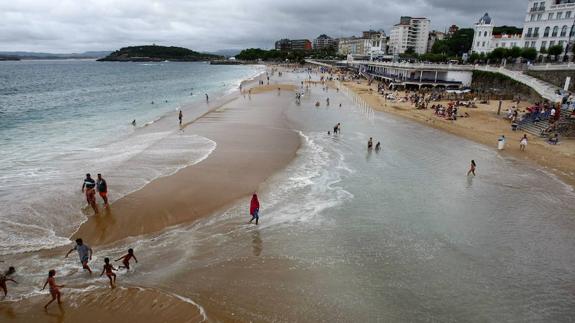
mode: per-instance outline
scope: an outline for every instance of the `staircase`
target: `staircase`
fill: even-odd
[[[519,130],[541,137],[545,137],[548,135],[543,131],[549,127],[549,120],[543,120],[536,122],[534,122],[529,118],[521,121],[518,126]],[[571,112],[566,109],[561,109],[561,115],[559,120],[561,121],[568,120]]]

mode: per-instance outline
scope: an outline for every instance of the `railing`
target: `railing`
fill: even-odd
[[[575,63],[571,62],[570,63],[564,64],[552,64],[536,65],[532,65],[528,67],[528,70],[542,71],[553,70],[575,70]]]

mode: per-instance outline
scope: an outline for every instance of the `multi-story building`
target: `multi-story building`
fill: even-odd
[[[275,42],[275,48],[276,50],[285,51],[296,50],[300,51],[304,51],[311,50],[312,48],[312,44],[309,40],[305,39],[294,40],[286,39],[282,39]]]
[[[342,55],[363,56],[368,56],[373,57],[385,55],[387,50],[387,38],[384,31],[373,31],[371,30],[362,32],[362,37],[356,37],[340,38],[338,41],[338,54]]]
[[[394,26],[390,34],[390,41],[389,45],[391,49],[392,54],[401,54],[411,50],[418,54],[423,54],[427,52],[430,22],[429,18],[416,18],[404,16],[400,18],[400,23],[395,25]]]
[[[493,30],[494,26],[492,23],[491,17],[486,12],[474,26],[474,36],[471,51],[475,53],[482,54],[490,53],[493,49],[493,40],[492,42],[493,34]]]
[[[431,51],[433,46],[437,40],[441,40],[445,39],[446,36],[445,33],[438,31],[433,31],[429,33],[427,49],[427,53]]]
[[[474,26],[474,37],[471,51],[480,54],[482,53],[486,54],[492,51],[496,48],[501,47],[506,48],[519,47],[523,47],[523,38],[521,34],[493,34],[494,27],[495,27],[490,16],[486,12]]]
[[[574,27],[575,21],[575,0],[529,0],[527,10],[523,31],[523,47],[529,47],[537,49],[539,51],[543,48],[548,48],[554,45],[562,45],[565,49],[575,38],[575,31]]]
[[[321,35],[314,39],[313,44],[313,48],[316,49],[322,50],[323,49],[333,49],[337,47],[337,43],[336,40],[324,34]]]

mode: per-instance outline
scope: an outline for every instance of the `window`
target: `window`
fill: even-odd
[[[536,14],[531,14],[530,19],[530,21],[534,21],[536,16],[534,15]]]
[[[483,42],[482,43],[482,47],[485,47],[485,44],[487,43]]]
[[[499,44],[497,42],[495,47],[498,48],[499,46]],[[504,47],[503,45],[502,47]]]
[[[536,41],[532,41],[531,44],[531,48],[535,48],[536,46]]]
[[[524,48],[528,48],[529,46],[529,42],[525,42],[524,47]]]
[[[502,47],[506,47],[506,43],[502,43]]]
[[[542,18],[542,14],[538,14],[537,17],[537,19],[535,20],[540,21]]]
[[[477,42],[477,47],[481,46],[480,45],[480,42]]]
[[[548,16],[547,20],[552,20],[553,18],[553,13],[549,13]]]
[[[558,31],[558,26],[556,26],[553,28],[552,37],[557,37]]]
[[[572,11],[571,13],[571,11],[567,11],[565,14],[565,19],[567,19],[571,18]]]
[[[563,13],[562,12],[558,12],[556,16],[557,21],[558,20],[562,19],[562,15]]]
[[[549,25],[547,28],[546,26],[543,37],[548,37],[549,35],[550,29]]]
[[[567,27],[568,29],[567,25],[564,25],[561,30],[560,36],[563,37],[565,37],[567,34]]]
[[[530,37],[532,36],[532,32],[533,28],[528,28],[528,30],[526,36],[526,37]]]
[[[570,37],[574,37],[575,35],[575,25],[572,25],[571,31],[570,33]]]
[[[542,41],[541,44],[541,49],[540,50],[547,48],[546,47],[547,42],[546,41]]]
[[[484,37],[487,37],[487,31],[484,32]]]
[[[555,45],[555,41],[550,41],[549,44],[550,47]]]
[[[562,40],[558,42],[558,45],[563,46],[564,40],[563,42]]]
[[[533,35],[534,37],[538,37],[539,35],[539,27],[535,27],[534,29],[534,33]]]

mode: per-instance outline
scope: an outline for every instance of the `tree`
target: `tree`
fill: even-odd
[[[522,49],[520,47],[514,46],[516,47],[513,47],[509,50],[508,55],[509,57],[516,58],[520,57],[522,53]]]
[[[464,28],[460,29],[448,38],[441,40],[437,40],[432,47],[431,52],[435,54],[443,54],[449,56],[460,56],[464,53],[467,53],[471,49],[473,40],[474,30],[470,28]]]
[[[505,58],[509,56],[508,54],[509,54],[507,49],[502,47],[498,47],[488,54],[488,58],[491,59],[498,61],[500,61]]]
[[[563,53],[564,49],[562,45],[554,45],[549,47],[548,50],[549,55],[555,56],[559,55]]]
[[[521,57],[522,57],[529,60],[534,60],[537,56],[537,52],[535,48],[523,48],[522,50]]]
[[[523,29],[513,26],[509,26],[503,25],[505,26],[494,27],[493,29],[493,33],[494,35],[503,34],[511,35],[516,34],[522,34]]]
[[[475,63],[480,60],[480,55],[477,53],[474,52],[469,56],[468,61],[471,63]]]

